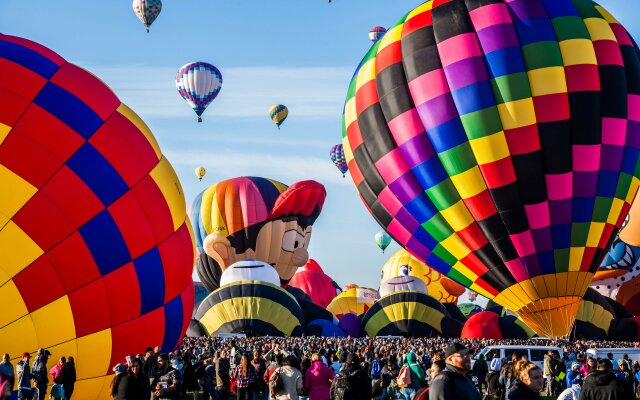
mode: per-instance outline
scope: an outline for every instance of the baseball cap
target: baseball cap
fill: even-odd
[[[27,357],[31,358],[30,357],[30,353],[26,352],[22,353],[22,358]]]
[[[449,345],[445,350],[445,358],[447,358],[452,355],[456,354],[465,355],[470,354],[471,350],[462,344],[457,342]]]

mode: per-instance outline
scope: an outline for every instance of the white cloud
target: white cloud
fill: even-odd
[[[270,105],[281,103],[294,110],[297,118],[314,119],[340,116],[347,86],[353,72],[351,67],[268,67],[237,67],[221,68],[223,79],[223,87],[218,97],[210,106],[207,112],[207,117],[264,118]],[[174,82],[176,68],[166,67],[148,67],[140,65],[128,65],[126,66],[99,66],[87,68],[107,83],[122,100],[144,117],[179,117],[192,116],[192,112],[176,91]]]

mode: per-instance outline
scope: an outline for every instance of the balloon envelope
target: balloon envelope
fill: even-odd
[[[390,244],[392,240],[390,236],[385,232],[379,232],[375,234],[374,239],[376,243],[377,246],[384,252],[384,251]]]
[[[343,175],[343,178],[348,169],[346,161],[342,144],[337,144],[332,147],[330,151],[330,157],[335,165]]]
[[[416,277],[408,276],[399,276],[382,282],[379,289],[379,293],[381,297],[386,296],[390,294],[402,291],[414,291],[426,294],[428,294],[428,289],[426,285],[423,281]]]
[[[397,242],[432,267],[477,292],[517,312],[533,329],[547,337],[567,335],[591,278],[636,193],[639,130],[636,116],[639,112],[640,61],[628,32],[605,10],[589,0],[535,1],[519,2],[475,2],[468,8],[462,1],[428,2],[408,13],[366,53],[349,86],[343,120],[343,142],[350,173],[363,201],[379,223]]]
[[[377,291],[367,288],[355,287],[353,288],[347,289],[334,298],[327,307],[328,312],[329,311],[340,320],[345,314],[354,314],[357,316],[366,312],[369,308],[379,297]]]
[[[378,26],[374,26],[376,27],[371,28],[369,32],[369,37],[372,42],[377,42],[387,31],[384,27]]]
[[[188,326],[194,303],[193,269],[194,251],[183,191],[173,168],[163,155],[149,127],[99,79],[45,47],[25,39],[0,34],[0,129],[3,138],[0,148],[0,301],[5,307],[0,314],[0,341],[4,352],[15,355],[47,348],[53,355],[49,360],[50,368],[61,355],[76,357],[76,379],[74,397],[84,399],[109,398],[108,387],[112,377],[112,368],[129,354],[139,352],[147,346],[160,346],[163,352],[171,351],[179,344]]]
[[[341,291],[335,282],[327,275],[314,269],[310,270],[305,269],[296,273],[289,283],[289,285],[300,289],[311,297],[314,303],[325,309],[331,302]],[[312,261],[315,263],[311,258],[307,264],[308,265]]]
[[[277,126],[279,128],[280,126],[285,120],[288,116],[288,108],[281,104],[277,104],[269,107],[269,115],[272,120]]]
[[[503,337],[500,327],[498,314],[488,311],[482,311],[473,315],[468,319],[463,328],[460,337],[463,339],[486,339],[501,340]]]
[[[162,4],[161,0],[133,0],[132,6],[135,14],[143,24],[146,28],[147,32],[149,32],[149,28],[150,26],[160,14],[162,8]]]
[[[222,86],[222,76],[219,70],[214,66],[205,62],[195,62],[186,64],[179,69],[176,75],[176,87],[181,96],[194,111],[198,116],[198,121],[201,122],[201,115],[212,101],[218,96]]]

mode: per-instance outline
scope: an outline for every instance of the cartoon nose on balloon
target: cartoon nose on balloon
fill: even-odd
[[[309,258],[309,254],[306,248],[302,247],[295,249],[293,253],[292,264],[299,267],[305,265],[307,262]]]

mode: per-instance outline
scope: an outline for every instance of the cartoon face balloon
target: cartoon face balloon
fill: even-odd
[[[270,283],[274,285],[280,285],[280,280],[277,272],[272,266],[266,263],[250,259],[247,259],[233,264],[223,271],[220,280],[220,287],[234,282],[247,281],[261,281]]]
[[[386,296],[390,294],[402,291],[413,291],[428,294],[428,290],[426,284],[422,280],[417,277],[409,276],[398,276],[382,282],[380,286],[379,291],[380,297]]]
[[[463,294],[465,290],[464,287],[445,276],[416,258],[404,249],[400,249],[391,256],[384,265],[381,274],[381,283],[396,276],[410,276],[419,278],[427,285],[430,296],[443,303],[453,303],[457,302],[459,296]]]
[[[252,259],[265,262],[275,267],[280,277],[281,285],[286,285],[292,277],[298,267],[304,266],[308,259],[308,248],[311,237],[312,226],[321,211],[326,194],[324,186],[314,181],[299,181],[288,187],[277,181],[256,177],[240,177],[220,182],[208,188],[197,196],[192,206],[192,216],[198,250],[207,254],[224,270],[234,263],[246,259]]]
[[[381,226],[402,246],[427,264],[474,291],[513,310],[542,336],[567,336],[585,292],[638,189],[638,159],[640,136],[640,56],[626,30],[603,8],[590,0],[433,0],[421,4],[396,23],[365,55],[348,88],[343,121],[343,145],[351,176],[363,201]]]
[[[194,250],[182,188],[176,175],[145,123],[96,77],[44,47],[22,38],[0,34],[0,197],[0,301],[4,308],[0,315],[0,341],[3,351],[14,356],[46,347],[52,354],[49,367],[61,356],[75,356],[77,376],[74,396],[83,399],[107,398],[113,366],[129,354],[139,352],[147,346],[161,346],[164,351],[171,351],[179,343],[188,325],[194,302],[193,270]]]

